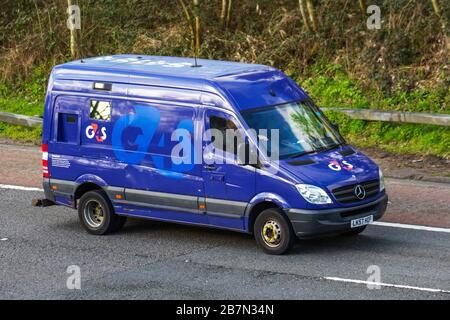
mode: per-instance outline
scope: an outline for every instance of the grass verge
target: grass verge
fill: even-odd
[[[12,125],[0,122],[0,138],[1,138],[17,143],[40,145],[41,144],[42,128],[40,127],[35,128],[31,128],[20,126]]]

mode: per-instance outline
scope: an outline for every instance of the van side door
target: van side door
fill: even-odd
[[[203,223],[206,219],[203,212],[198,210],[198,198],[203,195],[203,186],[201,176],[201,164],[195,164],[192,158],[193,154],[194,135],[197,111],[195,107],[172,105],[166,105],[136,101],[130,101],[121,118],[116,122],[112,137],[115,155],[119,161],[127,164],[125,170],[126,178],[124,182],[126,201],[130,204],[136,205],[147,209],[144,215],[167,219]],[[185,213],[191,213],[197,216],[191,216]],[[181,146],[186,147],[179,150]]]
[[[235,141],[226,141],[227,137],[227,130],[235,131],[237,135],[245,134],[239,122],[233,115],[214,109],[207,109],[204,114],[204,133],[203,172],[206,209],[209,216],[210,220],[218,216],[230,218],[242,218],[248,203],[254,195],[255,191],[255,168],[248,165],[239,165],[236,157],[238,139],[232,139]],[[217,133],[221,132],[223,140],[212,138],[208,131],[212,129]],[[243,142],[246,136],[241,136]],[[233,147],[227,147],[228,144]]]

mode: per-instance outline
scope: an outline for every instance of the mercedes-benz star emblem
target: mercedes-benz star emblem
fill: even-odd
[[[365,198],[366,194],[366,192],[363,186],[359,185],[357,185],[356,187],[355,185],[354,192],[356,197],[361,200]]]

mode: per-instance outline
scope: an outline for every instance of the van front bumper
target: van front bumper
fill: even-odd
[[[386,193],[383,196],[376,200],[366,204],[358,206],[346,208],[337,208],[321,210],[285,209],[285,211],[291,222],[295,233],[300,238],[307,238],[330,234],[336,234],[345,232],[351,230],[350,224],[352,220],[372,215],[374,221],[380,219],[385,213],[387,207],[388,197]]]

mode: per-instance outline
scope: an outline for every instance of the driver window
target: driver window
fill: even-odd
[[[238,144],[244,140],[237,126],[233,120],[222,116],[214,115],[210,115],[209,118],[210,128],[218,130],[222,134],[223,139],[217,139],[213,138],[212,142],[215,148],[224,151],[228,151],[232,150],[233,154],[237,154]]]

